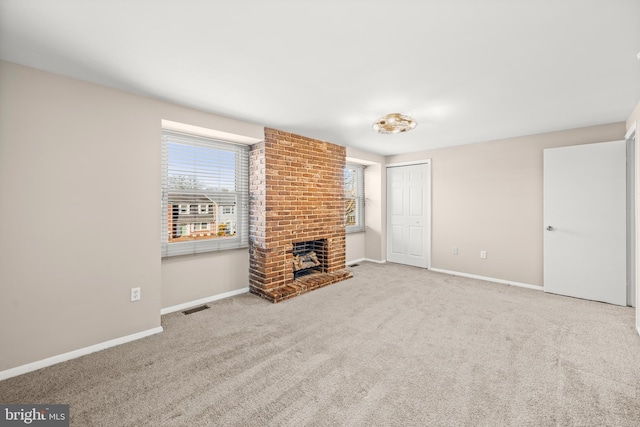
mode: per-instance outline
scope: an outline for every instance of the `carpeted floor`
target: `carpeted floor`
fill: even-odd
[[[210,304],[212,308],[186,316],[178,312],[163,317],[164,333],[0,382],[0,403],[70,403],[72,426],[560,426],[640,426],[640,336],[634,331],[634,309],[546,294],[542,292],[442,274],[400,265],[363,263],[353,268],[354,278],[275,305],[248,293]]]

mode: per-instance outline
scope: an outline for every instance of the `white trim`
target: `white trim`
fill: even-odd
[[[385,167],[390,168],[388,167],[393,167],[406,166],[424,164],[431,164],[431,159],[423,159],[425,160],[420,160],[404,162],[392,163],[386,164]]]
[[[234,296],[237,295],[249,292],[249,287],[245,287],[237,290],[231,291],[216,295],[172,306],[161,309],[161,315],[168,314],[174,312],[179,311],[203,304]]]
[[[427,268],[432,268],[432,255],[433,245],[432,238],[433,240],[432,231],[432,186],[432,176],[431,159],[428,159],[427,167],[428,171],[427,206],[426,205],[427,217],[427,239],[428,251]]]
[[[2,371],[0,371],[0,381],[37,370],[60,363],[87,355],[96,352],[143,338],[159,333],[163,332],[162,325],[158,327],[144,331],[114,339],[87,347],[37,361]]]
[[[346,163],[350,163],[359,164],[365,166],[380,164],[375,162],[357,158],[351,157],[346,157]]]
[[[199,136],[207,137],[240,144],[251,145],[262,141],[263,139],[237,134],[212,129],[171,121],[162,119],[161,122],[162,129],[174,131]]]
[[[633,148],[633,159],[627,158],[627,166],[630,162],[633,166],[632,175],[632,185],[630,186],[634,192],[632,195],[633,211],[633,218],[631,218],[635,234],[631,243],[635,259],[629,258],[629,254],[627,254],[627,264],[631,263],[635,267],[633,273],[635,277],[635,283],[631,284],[627,279],[627,285],[633,288],[632,292],[634,298],[626,303],[636,308],[636,324],[640,326],[639,312],[637,307],[638,293],[640,290],[638,285],[639,281],[638,274],[639,269],[638,262],[638,202],[638,149],[639,149],[636,136],[637,121],[634,121],[628,130],[625,136],[625,141],[628,147],[630,141]],[[629,182],[627,181],[627,194],[629,188]],[[626,200],[629,202],[628,195]],[[630,232],[627,229],[627,234]],[[628,155],[629,150],[626,151]]]
[[[436,272],[448,274],[470,278],[487,281],[514,286],[526,288],[536,290],[542,291],[544,287],[524,283],[505,280],[477,275],[459,272],[435,268],[431,268],[430,270]]]
[[[365,258],[359,258],[359,259],[348,261],[346,263],[347,266],[350,266],[357,263],[364,262],[370,262],[375,263],[382,264],[386,263],[386,260],[376,260]]]
[[[636,120],[632,122],[632,123],[625,136],[625,140],[629,140],[633,136],[635,136],[634,141],[635,147],[635,157],[634,161],[636,178],[634,199],[635,203],[635,223],[636,237],[635,242],[636,266],[636,272],[635,307],[635,316],[636,330],[640,336],[640,304],[637,303],[640,299],[640,264],[637,259],[639,254],[640,244],[639,238],[640,234],[638,227],[638,217],[640,205],[640,188],[638,188],[638,169],[639,167],[638,160],[640,153],[640,136],[637,131],[638,127],[638,121]]]
[[[625,140],[629,140],[632,135],[636,132],[637,126],[637,121],[633,121],[629,129],[627,131],[625,135]]]

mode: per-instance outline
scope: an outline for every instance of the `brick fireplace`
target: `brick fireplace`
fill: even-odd
[[[278,302],[351,277],[351,273],[345,269],[345,227],[343,181],[346,151],[344,147],[273,129],[265,128],[265,142],[251,146],[250,162],[250,291],[272,302]]]

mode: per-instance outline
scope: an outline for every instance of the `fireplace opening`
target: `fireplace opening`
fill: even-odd
[[[292,252],[293,258],[292,262],[294,275],[294,279],[304,276],[316,273],[322,273],[326,272],[326,239],[315,240],[293,243],[293,250]]]

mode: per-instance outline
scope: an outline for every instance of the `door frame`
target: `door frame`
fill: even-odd
[[[426,269],[431,269],[432,245],[432,167],[431,169],[432,159],[424,159],[422,160],[391,163],[385,164],[385,171],[390,168],[426,164],[427,166],[427,174],[428,182],[426,190],[426,196],[424,202],[426,206],[424,206],[427,217],[425,229],[426,229],[426,243],[427,256]],[[390,240],[388,235],[390,227],[390,216],[388,210],[388,189],[386,181],[385,183],[385,191],[387,195],[385,203],[386,215],[386,226],[385,235],[386,241],[385,256],[385,260],[387,260],[387,255],[389,250]]]
[[[630,261],[635,274],[635,322],[636,330],[640,335],[640,304],[637,303],[640,296],[640,264],[638,261],[638,249],[640,246],[640,236],[638,233],[638,208],[640,205],[640,187],[638,181],[638,165],[640,162],[640,136],[638,133],[638,121],[633,121],[625,136],[628,149],[630,145],[633,147],[633,159],[628,157],[627,162],[632,164],[632,173],[635,178],[631,189],[627,190],[633,192],[633,217],[632,221],[635,235],[632,238],[633,250],[634,254],[628,254],[628,261]],[[633,259],[629,258],[633,255]]]
[[[637,225],[638,225],[637,218],[638,207],[637,200],[637,181],[636,152],[637,148],[635,139],[636,133],[636,123],[634,122],[625,136],[627,152],[627,305],[636,307],[637,277],[638,273],[637,266],[637,246],[638,242]]]

